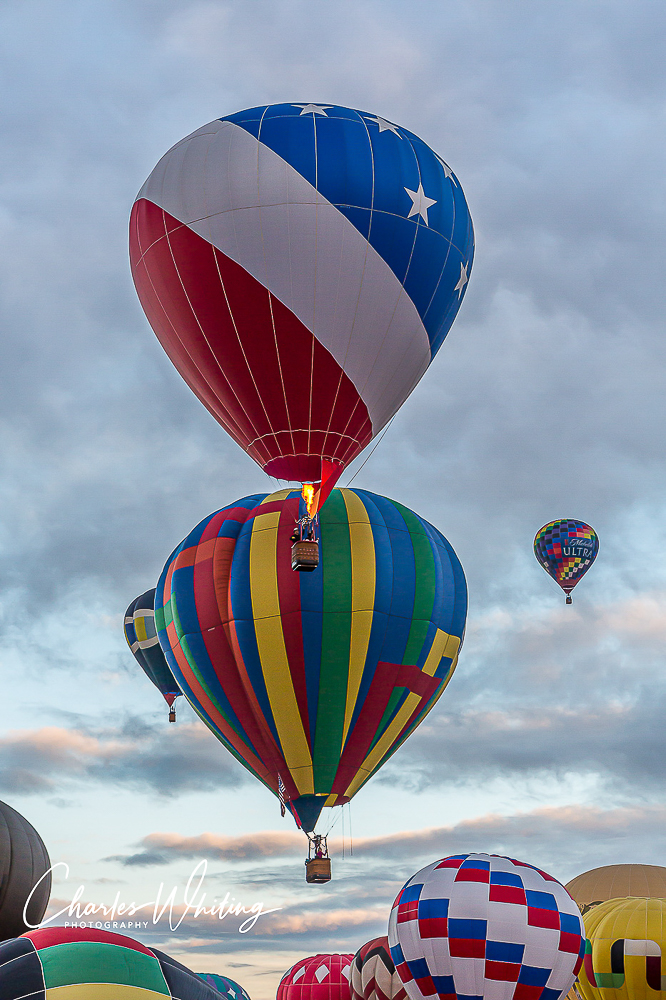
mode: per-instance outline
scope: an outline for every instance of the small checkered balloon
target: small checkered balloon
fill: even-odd
[[[522,862],[490,854],[465,854],[442,859],[422,869],[407,882],[395,900],[390,916],[388,937],[392,958],[411,1000],[439,997],[439,1000],[557,1000],[571,989],[583,959],[586,932],[577,906],[563,886],[549,874]]]
[[[555,579],[567,596],[567,603],[570,603],[570,593],[595,560],[599,550],[599,540],[593,528],[584,522],[573,519],[565,519],[550,522],[537,531],[534,542],[534,549],[536,557],[541,566]]]
[[[283,976],[277,990],[276,1000],[350,1000],[350,982],[352,954],[318,954],[301,960],[293,965]]]

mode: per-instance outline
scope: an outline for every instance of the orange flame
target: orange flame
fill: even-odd
[[[312,511],[315,499],[315,488],[313,484],[309,484],[305,483],[302,488],[302,496],[306,504],[308,515],[312,517]]]

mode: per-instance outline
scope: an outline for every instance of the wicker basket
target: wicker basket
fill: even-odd
[[[306,883],[324,883],[331,880],[331,862],[329,858],[315,859],[317,858],[306,861]]]
[[[292,548],[292,570],[299,571],[312,571],[317,568],[319,561],[319,547],[317,541],[307,540],[301,540],[294,542]]]

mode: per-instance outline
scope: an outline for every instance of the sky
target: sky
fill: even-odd
[[[600,864],[665,861],[666,468],[663,461],[666,70],[662,47],[666,9],[652,0],[536,3],[525,0],[177,0],[5,0],[0,9],[0,672],[3,688],[0,740],[0,795],[38,828],[57,868],[50,914],[65,908],[80,885],[85,902],[150,901],[177,888],[172,931],[166,917],[135,932],[196,970],[227,973],[247,987],[254,1000],[271,1000],[281,974],[298,958],[317,952],[352,952],[382,932],[400,884],[431,860],[465,850],[507,853],[544,868],[563,881]],[[413,507],[446,534],[464,565],[470,592],[468,630],[457,672],[435,711],[349,807],[331,816],[334,881],[320,888],[303,884],[303,841],[272,796],[248,776],[179,699],[179,724],[168,727],[162,701],[135,665],[123,639],[122,616],[130,600],[154,585],[169,553],[203,516],[237,498],[270,489],[270,481],[219,427],[178,376],[147,324],[133,288],[127,257],[127,221],[136,193],[161,155],[178,140],[215,117],[275,101],[335,103],[370,111],[416,132],[451,164],[465,191],[476,231],[476,256],[465,300],[446,343],[353,483]],[[600,538],[600,556],[568,607],[531,552],[539,526],[561,516],[592,523]],[[183,892],[195,866],[206,861],[206,898],[271,908],[241,933],[241,919],[184,913]]]

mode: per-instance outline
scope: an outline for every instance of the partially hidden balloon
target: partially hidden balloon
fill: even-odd
[[[599,867],[581,874],[566,884],[567,889],[578,905],[584,915],[595,906],[610,899],[627,897],[666,898],[666,867],[654,865],[638,864],[619,864]]]
[[[573,603],[570,593],[595,560],[599,549],[599,541],[594,529],[584,522],[573,519],[564,519],[551,522],[545,525],[537,532],[534,542],[534,549],[537,560],[559,585],[566,594],[566,604]]]
[[[335,105],[298,103],[261,106],[212,121],[176,144],[159,162],[137,195],[130,222],[130,260],[137,293],[152,328],[180,374],[223,428],[270,475],[291,481],[333,480],[388,422],[423,376],[449,331],[467,287],[473,259],[473,225],[460,183],[446,163],[416,135],[375,115]]]
[[[42,928],[0,944],[0,999],[5,1000],[52,1000],[153,1000],[160,998],[178,1000],[219,1000],[219,995],[183,965],[160,952],[147,947],[131,937],[99,929],[56,926]]]
[[[352,954],[318,954],[303,959],[292,966],[284,975],[277,989],[276,1000],[350,1000],[350,988],[349,984]]]
[[[352,962],[351,971],[351,990],[352,1000],[406,1000],[406,990],[395,968],[389,949],[388,938],[384,936],[370,940],[357,951]]]
[[[666,899],[631,897],[607,900],[592,909],[584,916],[587,939],[583,968],[579,972],[577,989],[585,1000],[647,1000],[666,993],[666,979],[663,975],[663,956],[666,951]]]
[[[363,490],[335,489],[320,513],[320,565],[312,574],[291,571],[291,538],[296,520],[306,512],[300,493],[286,491],[244,498],[204,519],[177,548],[166,564],[156,590],[155,613],[160,642],[182,692],[225,747],[278,796],[280,790],[300,826],[311,832],[323,806],[345,804],[416,728],[443,692],[455,668],[465,626],[467,594],[463,570],[450,544],[436,528],[401,504]]]
[[[491,1000],[557,1000],[571,989],[583,959],[585,935],[580,911],[563,886],[551,876],[529,864],[496,855],[462,854],[436,861],[415,874],[396,897],[390,916],[388,937],[393,961],[411,1000],[424,1000],[438,995],[442,998],[487,998]]]
[[[155,592],[154,588],[134,600],[126,610],[124,622],[124,629],[126,640],[136,660],[148,678],[162,695],[170,709],[169,720],[175,722],[174,702],[181,692],[160,646],[155,626],[154,600]]]
[[[198,973],[200,979],[208,985],[216,989],[227,1000],[251,1000],[246,990],[235,981],[229,977],[214,973]]]
[[[20,813],[4,802],[0,802],[0,941],[21,935],[31,927],[38,925],[43,917],[49,901],[52,881],[50,872],[51,864],[47,850],[38,832]],[[29,899],[26,911],[27,925],[24,921],[24,910]]]

